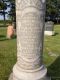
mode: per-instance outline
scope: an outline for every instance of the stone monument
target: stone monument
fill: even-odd
[[[10,39],[14,36],[14,26],[11,24],[9,24],[7,28],[7,38]]]
[[[45,7],[46,1],[44,0],[16,0],[16,16],[17,32],[17,62],[13,68],[13,73],[11,75],[9,80],[51,80],[46,77],[47,71],[47,70],[43,63],[43,42],[44,32],[44,28],[45,12]]]
[[[54,33],[54,22],[50,21],[49,21],[45,23],[45,29],[44,34],[47,35],[54,35],[55,31]]]

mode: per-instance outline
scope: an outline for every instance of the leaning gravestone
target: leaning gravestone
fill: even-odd
[[[45,23],[45,29],[44,34],[47,35],[54,35],[54,22],[50,21],[49,21]]]
[[[16,0],[16,19],[17,23],[16,21],[17,27],[17,62],[13,68],[13,76],[12,74],[9,80],[51,80],[46,77],[47,72],[47,68],[44,66],[43,61],[43,39],[44,33],[43,35],[44,31],[44,25],[45,11],[45,7],[46,3],[45,0]]]

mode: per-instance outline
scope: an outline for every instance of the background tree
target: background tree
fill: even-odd
[[[4,21],[5,19],[6,12],[5,12],[7,8],[7,5],[6,1],[8,0],[0,0],[0,15],[3,15]]]
[[[54,21],[55,18],[57,18],[57,24],[58,22],[58,21],[60,13],[60,0],[46,0],[47,4],[46,2],[46,9],[47,7],[46,12],[46,17],[49,16],[51,21],[52,19]],[[3,15],[5,21],[5,16],[7,13],[6,14],[6,10],[9,6],[10,10],[10,12],[9,10],[8,15],[12,22],[15,22],[16,21],[16,17],[15,6],[15,0],[0,0],[0,14]]]
[[[16,29],[16,15],[15,4],[15,0],[9,0],[9,4],[10,10],[8,13],[8,15],[15,27]]]
[[[13,21],[17,20],[16,19],[16,15],[15,8],[15,0],[9,0],[10,4],[10,11],[8,12],[9,14],[10,19]]]
[[[52,19],[54,22],[55,18],[58,18],[58,15],[60,15],[60,0],[47,0],[46,7],[47,8],[46,11],[46,16],[49,16],[51,21]],[[57,20],[57,24],[58,23],[58,19],[55,20]]]
[[[46,12],[47,17],[48,15],[53,18],[57,13],[57,0],[47,0],[46,7],[46,9],[47,7]]]

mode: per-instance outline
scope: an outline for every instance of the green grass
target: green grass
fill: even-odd
[[[53,36],[45,36],[44,41],[44,48],[43,59],[46,66],[48,70],[48,76],[51,76],[52,80],[60,80],[59,76],[60,78],[60,25],[55,25],[55,29],[54,27],[55,31],[56,34]],[[0,80],[8,80],[9,76],[12,71],[12,69],[14,65],[16,62],[16,52],[17,54],[16,47],[16,38],[14,38],[10,40],[6,39],[6,28],[2,28],[1,26],[0,31]],[[53,56],[52,56],[48,53],[51,53],[55,55]]]
[[[60,80],[60,25],[55,25],[54,29],[55,33],[55,35],[53,36],[45,36],[44,43],[44,63],[46,64],[48,71],[48,75],[51,76],[52,80]],[[48,53],[51,53],[55,55],[53,56],[52,56]]]
[[[8,80],[9,75],[12,71],[13,65],[15,64],[16,60],[16,39],[7,40],[6,37],[6,28],[0,28],[0,80]]]
[[[7,24],[11,22],[11,20],[7,20],[3,21],[5,20],[0,20],[0,27],[7,27],[9,25]]]

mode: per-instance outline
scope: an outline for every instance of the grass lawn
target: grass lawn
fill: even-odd
[[[55,35],[53,36],[48,36],[50,37],[46,36],[45,35],[44,42],[44,48],[43,59],[46,66],[48,70],[48,76],[51,76],[52,80],[60,80],[59,76],[60,78],[60,25],[55,25],[55,29],[54,27],[55,31]],[[1,27],[0,30],[0,80],[8,80],[8,78],[10,74],[12,71],[12,69],[14,65],[16,62],[16,52],[17,54],[16,47],[16,38],[10,39],[12,40],[7,40],[6,37],[6,28]]]

